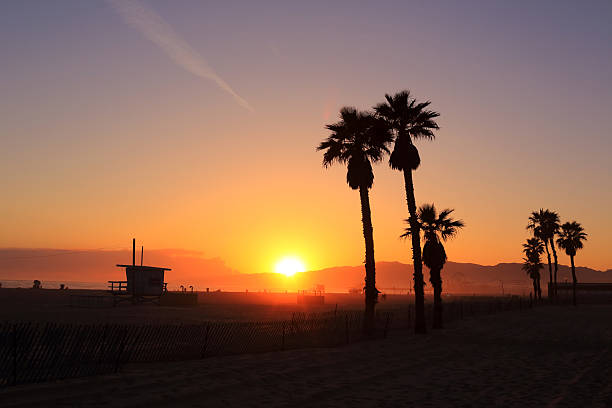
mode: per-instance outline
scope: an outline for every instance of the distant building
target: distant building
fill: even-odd
[[[612,303],[612,283],[576,283],[576,296],[579,303]],[[571,300],[573,295],[572,296],[573,287],[571,282],[564,282],[562,283],[557,283],[557,297],[562,300]],[[549,295],[553,293],[554,283],[549,283],[548,290]]]

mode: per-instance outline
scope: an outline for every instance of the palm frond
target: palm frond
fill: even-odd
[[[388,145],[393,141],[393,133],[385,121],[368,112],[359,111],[353,107],[343,107],[340,111],[340,121],[325,126],[332,133],[326,139],[321,142],[317,148],[318,151],[324,151],[323,158],[323,166],[327,167],[335,163],[347,163],[347,182],[351,188],[359,188],[359,186],[371,187],[374,179],[371,164],[382,160],[389,151]]]
[[[429,204],[428,203],[420,206],[417,210],[417,220],[419,228],[424,232],[423,239],[426,241],[430,240],[441,241],[446,241],[456,236],[459,230],[466,225],[463,221],[450,218],[450,215],[455,211],[452,209],[445,209],[438,214],[435,204]],[[411,235],[411,231],[410,219],[404,220],[408,225],[400,237],[405,238]]]
[[[577,251],[578,250],[583,248],[583,241],[587,240],[588,235],[584,232],[584,228],[576,221],[567,222],[560,226],[558,233],[557,245],[561,248],[565,250],[566,254],[570,256],[575,256]]]
[[[432,101],[418,102],[407,89],[393,95],[385,94],[385,102],[375,105],[373,109],[378,117],[384,119],[395,134],[395,145],[391,154],[389,164],[394,169],[404,171],[417,169],[420,163],[418,152],[411,141],[418,139],[435,139],[434,131],[440,128],[434,119],[440,116],[438,112],[427,109]]]

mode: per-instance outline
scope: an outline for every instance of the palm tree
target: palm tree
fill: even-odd
[[[554,263],[554,295],[557,296],[557,283],[558,263],[558,259],[554,239],[556,234],[558,234],[560,226],[560,219],[559,214],[553,211],[544,210],[546,230],[547,228],[550,246],[552,250]]]
[[[417,169],[420,164],[420,156],[412,140],[421,139],[431,140],[435,138],[434,131],[440,129],[434,119],[439,116],[439,113],[427,109],[431,102],[430,101],[418,103],[411,95],[409,91],[402,91],[392,96],[385,94],[386,101],[374,107],[377,115],[385,120],[395,136],[395,143],[390,158],[389,163],[392,168],[403,172],[407,205],[410,216],[409,220],[411,233],[412,251],[414,271],[415,311],[415,333],[426,333],[426,327],[424,309],[424,281],[422,269],[422,259],[420,243],[420,230],[417,213],[412,172]]]
[[[560,226],[560,229],[558,235],[557,243],[561,249],[565,250],[566,254],[570,257],[573,283],[572,285],[573,299],[573,305],[576,306],[576,288],[577,282],[574,259],[577,251],[578,250],[583,248],[583,241],[587,241],[587,234],[585,233],[583,227],[577,222],[573,221],[571,222],[567,222]]]
[[[556,295],[557,274],[558,266],[558,261],[554,241],[555,234],[558,232],[559,226],[559,217],[557,213],[549,210],[539,209],[541,210],[532,212],[528,222],[527,228],[533,231],[534,237],[538,238],[543,241],[547,255],[549,271],[549,282],[555,285],[551,285],[553,289],[553,293],[549,293],[549,297]],[[553,252],[555,269],[553,278],[551,259],[549,248],[549,243]]]
[[[455,236],[460,228],[464,227],[463,221],[449,218],[454,209],[445,209],[438,214],[434,204],[424,204],[418,210],[417,214],[420,229],[424,232],[423,262],[430,270],[430,279],[434,292],[434,312],[433,329],[442,328],[443,323],[442,304],[442,285],[441,272],[447,259],[445,249],[442,243]],[[405,238],[413,235],[410,224],[401,236]]]
[[[366,112],[359,112],[353,107],[343,107],[340,112],[341,121],[325,126],[332,132],[330,136],[320,143],[316,150],[324,150],[323,164],[325,168],[336,162],[347,165],[347,182],[350,188],[354,190],[358,189],[360,194],[363,231],[365,243],[365,305],[364,330],[370,334],[374,330],[375,318],[375,306],[377,302],[378,292],[375,282],[375,267],[373,233],[369,200],[369,189],[373,186],[374,177],[371,163],[381,161],[385,153],[389,153],[387,146],[392,140],[392,136],[385,123]]]
[[[534,293],[534,298],[541,299],[540,271],[543,267],[540,256],[544,251],[544,244],[539,238],[533,237],[535,238],[529,238],[525,244],[523,244],[523,251],[525,254],[523,268],[533,281]]]
[[[532,280],[534,289],[534,298],[537,299],[540,292],[539,282],[540,278],[540,271],[543,267],[542,263],[540,262],[538,258],[532,255],[527,257],[523,258],[524,263],[522,268],[529,276]]]

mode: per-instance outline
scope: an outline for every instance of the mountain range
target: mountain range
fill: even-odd
[[[351,289],[360,291],[363,285],[364,266],[339,266],[299,273],[291,277],[270,273],[242,273],[229,267],[219,258],[204,258],[200,252],[170,250],[150,250],[145,253],[145,264],[173,268],[165,275],[171,289],[193,285],[197,290],[260,291],[310,290],[317,285],[323,285],[328,292],[346,292]],[[125,280],[124,271],[114,265],[120,263],[131,263],[131,252],[126,250],[116,251],[90,250],[79,251],[44,249],[6,249],[0,249],[0,280],[24,280],[97,282],[98,286],[109,280]],[[528,294],[532,283],[518,263],[502,263],[490,266],[467,263],[448,262],[442,272],[445,291],[451,293],[503,293]],[[412,265],[398,262],[377,262],[376,267],[377,287],[384,293],[405,293],[411,291],[413,269]],[[585,267],[577,267],[578,282],[612,282],[612,270],[600,271]],[[571,272],[568,266],[559,265],[558,282],[571,281]],[[542,273],[542,287],[545,293],[549,275],[547,263]],[[427,284],[426,291],[430,289],[428,282],[428,269],[423,268]]]

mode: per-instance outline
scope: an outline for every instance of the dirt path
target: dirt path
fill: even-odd
[[[551,407],[612,406],[612,357],[610,348],[612,340],[612,307],[583,306],[576,309],[569,307],[550,307],[529,311],[498,314],[455,323],[444,330],[424,337],[416,337],[404,332],[393,332],[387,341],[363,343],[341,348],[291,351],[266,354],[207,359],[199,361],[131,366],[120,374],[9,388],[0,391],[0,407],[42,406],[75,407],[154,407],[175,406],[194,407],[205,406],[242,407],[246,406],[287,407],[386,407],[409,406],[428,407],[451,406],[547,406]]]

